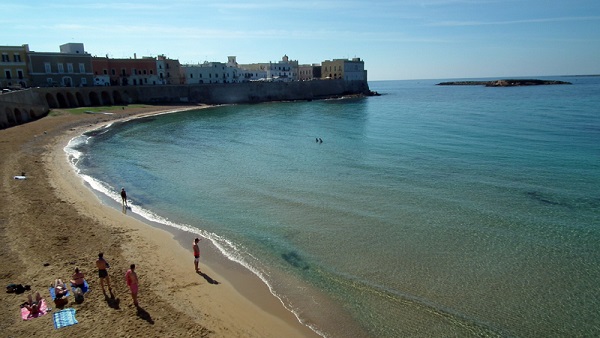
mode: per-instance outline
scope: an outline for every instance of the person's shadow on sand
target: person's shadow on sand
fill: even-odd
[[[137,308],[137,316],[142,319],[146,321],[150,324],[154,324],[154,322],[150,314],[145,310],[138,305]]]
[[[197,272],[199,276],[200,275],[201,276],[210,284],[218,285],[219,283],[219,282],[215,280],[206,274],[202,272]]]
[[[110,294],[110,298],[108,295],[104,294],[107,305],[111,308],[116,309],[114,310],[119,310],[120,308],[119,303],[120,305],[120,299],[115,297],[111,290]]]

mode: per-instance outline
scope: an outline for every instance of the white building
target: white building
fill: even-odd
[[[298,61],[290,61],[287,55],[284,55],[281,61],[274,63],[272,62],[266,63],[244,64],[239,66],[249,74],[248,79],[252,81],[260,80],[273,81],[293,81],[298,80]]]
[[[209,62],[207,61],[202,64],[192,65],[181,65],[185,78],[185,84],[211,84],[234,83],[243,82],[244,78],[244,75],[239,68],[234,67],[230,67],[226,64],[221,62]]]

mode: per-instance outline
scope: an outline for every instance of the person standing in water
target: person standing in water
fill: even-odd
[[[198,267],[199,262],[200,252],[199,248],[198,243],[200,240],[199,238],[195,238],[194,242],[193,243],[194,264],[196,273],[201,273],[201,272]]]
[[[127,200],[127,195],[125,190],[124,187],[123,187],[120,193],[121,194],[123,207],[128,207]]]

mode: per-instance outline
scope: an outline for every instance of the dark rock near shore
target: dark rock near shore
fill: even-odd
[[[546,85],[571,84],[573,83],[563,81],[551,80],[527,79],[501,79],[503,80],[483,81],[459,81],[443,82],[436,84],[446,86],[467,85],[480,85],[488,87],[504,87],[523,86]]]

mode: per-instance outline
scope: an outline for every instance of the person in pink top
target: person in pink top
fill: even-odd
[[[126,272],[125,276],[126,282],[131,291],[133,302],[136,307],[138,306],[137,293],[138,295],[138,279],[137,275],[135,271],[135,264],[131,264],[130,269]]]

